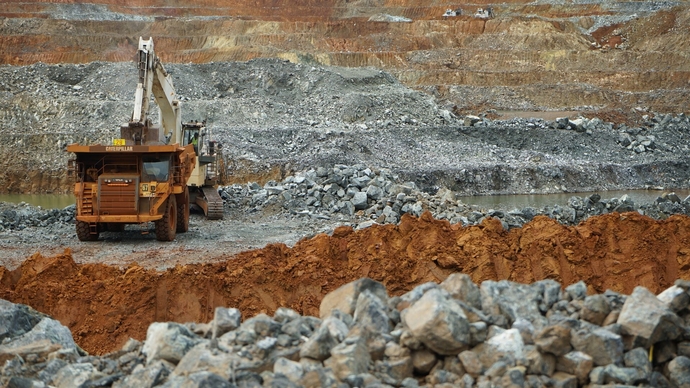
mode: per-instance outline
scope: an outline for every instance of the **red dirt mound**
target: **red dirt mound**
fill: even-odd
[[[332,236],[322,235],[300,241],[292,248],[279,244],[239,254],[220,263],[187,265],[160,272],[133,265],[124,269],[95,264],[77,265],[68,251],[57,257],[32,256],[13,272],[0,267],[0,297],[16,303],[24,303],[53,316],[71,329],[76,341],[89,353],[102,354],[117,349],[130,337],[142,340],[149,324],[155,321],[204,322],[211,320],[215,306],[238,307],[246,318],[261,312],[271,313],[281,306],[293,308],[303,314],[317,315],[320,301],[325,294],[350,281],[366,276],[383,282],[391,294],[401,294],[424,282],[439,282],[453,272],[468,273],[475,282],[505,279],[525,283],[547,278],[556,280],[565,286],[583,279],[594,293],[609,289],[629,294],[637,284],[658,292],[671,285],[677,278],[690,279],[690,217],[675,216],[661,222],[634,213],[612,214],[592,218],[574,227],[566,227],[546,217],[538,217],[522,228],[505,231],[498,220],[490,219],[479,225],[465,228],[434,219],[427,213],[418,219],[406,215],[399,225],[374,226],[357,232],[346,226],[336,229]]]

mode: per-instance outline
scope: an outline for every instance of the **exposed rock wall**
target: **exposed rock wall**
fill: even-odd
[[[450,18],[441,17],[448,5],[435,2],[347,2],[337,1],[276,4],[272,2],[213,2],[197,7],[179,4],[162,5],[148,2],[134,5],[106,1],[96,4],[10,2],[2,14],[7,17],[0,24],[0,63],[23,65],[34,63],[82,63],[94,61],[130,61],[139,36],[153,36],[163,61],[204,63],[212,61],[247,60],[259,57],[280,57],[296,62],[354,67],[373,66],[386,69],[408,85],[432,92],[461,109],[480,107],[510,110],[523,109],[624,108],[643,105],[660,112],[684,112],[690,71],[687,58],[690,47],[687,26],[690,19],[690,9],[685,2],[608,2],[579,4],[508,2],[493,6],[496,17],[488,20],[472,17],[476,8],[486,6],[483,2],[460,4],[464,15]],[[409,23],[374,22],[367,19],[377,14],[388,14],[412,19]]]
[[[364,164],[374,169],[387,168],[422,187],[446,187],[465,194],[525,193],[643,188],[650,186],[674,189],[687,187],[690,172],[686,160],[690,140],[686,135],[690,121],[683,114],[658,114],[641,108],[632,111],[639,120],[627,126],[598,119],[582,121],[571,115],[571,120],[580,124],[566,125],[540,119],[492,120],[488,117],[464,118],[439,104],[432,96],[406,87],[388,73],[372,68],[326,67],[298,64],[276,59],[259,59],[250,61],[197,64],[167,64],[182,104],[183,121],[206,119],[215,139],[222,143],[229,184],[283,179],[290,172],[339,164]],[[137,72],[133,63],[94,62],[83,65],[62,65],[0,66],[0,138],[0,153],[12,156],[0,161],[1,193],[54,192],[70,190],[66,177],[68,154],[64,151],[66,143],[107,144],[119,136],[119,126],[130,119]],[[653,142],[641,150],[635,142]],[[155,123],[158,112],[154,109],[152,115]]]

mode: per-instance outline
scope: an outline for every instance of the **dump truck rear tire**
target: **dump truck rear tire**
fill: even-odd
[[[176,238],[177,218],[177,209],[175,197],[174,195],[170,195],[165,205],[166,209],[163,218],[155,222],[155,231],[157,240],[162,241],[172,241]]]
[[[98,231],[92,235],[89,223],[81,221],[76,221],[76,232],[77,236],[80,241],[94,241],[98,240],[99,235]]]
[[[176,233],[184,233],[188,231],[189,227],[190,205],[189,190],[187,186],[182,194],[176,195],[177,209],[177,222]]]

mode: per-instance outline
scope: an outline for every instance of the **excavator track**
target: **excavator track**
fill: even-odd
[[[196,196],[196,204],[202,208],[207,218],[211,220],[222,219],[224,212],[223,202],[217,191],[214,187],[202,187],[200,194]]]

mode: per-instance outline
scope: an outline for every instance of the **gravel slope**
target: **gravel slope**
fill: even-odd
[[[439,106],[431,96],[406,88],[390,75],[375,68],[314,67],[270,58],[252,61],[168,66],[183,104],[183,120],[206,119],[216,138],[223,144],[230,182],[264,181],[284,177],[292,172],[320,166],[363,163],[374,168],[388,168],[424,188],[445,187],[467,194],[550,192],[639,188],[654,186],[688,188],[687,156],[689,123],[686,116],[640,112],[641,121],[628,127],[596,120],[574,130],[558,129],[557,122],[534,119],[492,121],[493,112],[479,112],[487,116],[470,127],[465,125],[466,118],[453,115],[451,107]],[[119,134],[119,125],[129,119],[136,74],[133,64],[97,62],[85,65],[33,65],[25,67],[0,66],[0,134],[9,141],[0,144],[0,151],[11,156],[0,163],[5,184],[1,190],[11,192],[63,192],[70,189],[64,174],[68,157],[62,148],[68,143],[107,143]],[[641,152],[621,141],[623,136],[632,141],[653,143]]]

